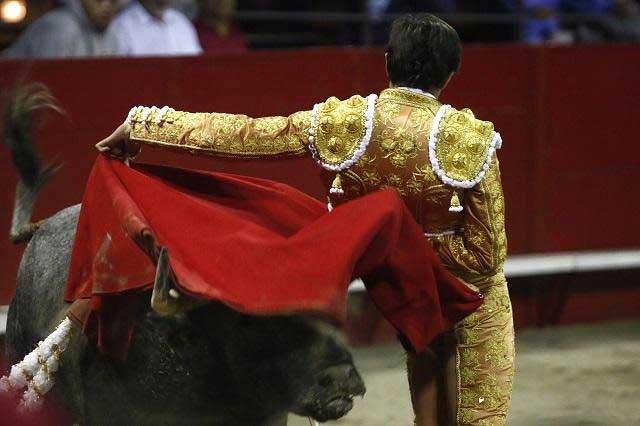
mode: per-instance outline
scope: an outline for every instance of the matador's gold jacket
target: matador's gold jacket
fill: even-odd
[[[398,190],[447,268],[460,278],[480,288],[505,280],[502,271],[506,253],[504,218],[504,203],[496,150],[500,148],[501,139],[491,123],[476,119],[470,109],[458,110],[440,103],[430,95],[414,89],[392,88],[368,97],[354,96],[342,102],[333,96],[310,111],[297,112],[287,117],[252,118],[242,115],[215,113],[192,113],[176,111],[170,108],[134,107],[127,118],[132,127],[130,138],[145,144],[158,145],[198,153],[238,157],[293,156],[312,155],[318,164],[329,172],[328,191],[333,204],[374,191],[384,186],[393,186]]]

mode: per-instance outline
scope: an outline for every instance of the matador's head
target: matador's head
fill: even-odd
[[[387,72],[391,85],[415,88],[432,93],[439,93],[447,84],[453,75],[459,70],[462,50],[460,39],[455,29],[439,18],[430,14],[410,14],[399,17],[393,22],[385,55]]]

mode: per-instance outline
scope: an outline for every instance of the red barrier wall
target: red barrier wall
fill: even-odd
[[[443,95],[443,100],[456,106],[470,106],[480,118],[493,120],[505,142],[500,154],[507,205],[507,223],[511,253],[598,249],[640,246],[640,145],[636,139],[640,131],[640,121],[635,116],[640,110],[640,48],[629,46],[586,46],[550,49],[515,46],[465,48],[462,70]],[[0,87],[4,89],[18,78],[46,83],[69,115],[64,118],[50,116],[37,135],[43,158],[57,157],[66,165],[43,191],[37,205],[35,218],[42,218],[81,199],[84,183],[96,154],[92,145],[121,122],[132,105],[169,105],[177,109],[244,113],[255,116],[289,114],[333,95],[340,97],[377,92],[386,87],[383,52],[376,49],[311,49],[190,58],[82,60],[72,61],[0,62]],[[147,149],[140,160],[239,172],[281,179],[319,197],[323,190],[315,174],[310,174],[307,159],[260,163],[198,158]],[[18,261],[24,247],[13,247],[0,235],[0,303],[6,303],[13,289]],[[6,150],[0,148],[0,234],[9,229],[15,178]]]

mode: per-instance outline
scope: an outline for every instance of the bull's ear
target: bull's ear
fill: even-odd
[[[161,316],[173,316],[181,314],[207,303],[205,300],[197,299],[180,292],[175,285],[176,281],[172,270],[169,263],[169,256],[167,248],[162,246],[158,258],[154,285],[151,300],[151,308]]]

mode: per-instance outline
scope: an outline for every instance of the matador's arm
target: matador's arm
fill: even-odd
[[[468,281],[473,281],[494,275],[502,270],[506,254],[506,241],[504,221],[504,202],[498,160],[495,152],[503,145],[500,134],[495,131],[492,123],[477,119],[469,109],[458,111],[446,104],[438,112],[434,120],[433,129],[429,144],[429,156],[433,169],[444,183],[455,188],[463,197],[461,205],[457,195],[452,197],[450,211],[462,214],[462,232],[436,238],[434,245],[446,267]]]
[[[278,117],[252,118],[242,115],[219,113],[193,113],[177,111],[167,107],[162,108],[134,107],[127,118],[131,128],[129,139],[135,142],[191,152],[230,157],[299,156],[307,153],[308,133],[311,116],[311,111],[296,112],[288,117]]]

